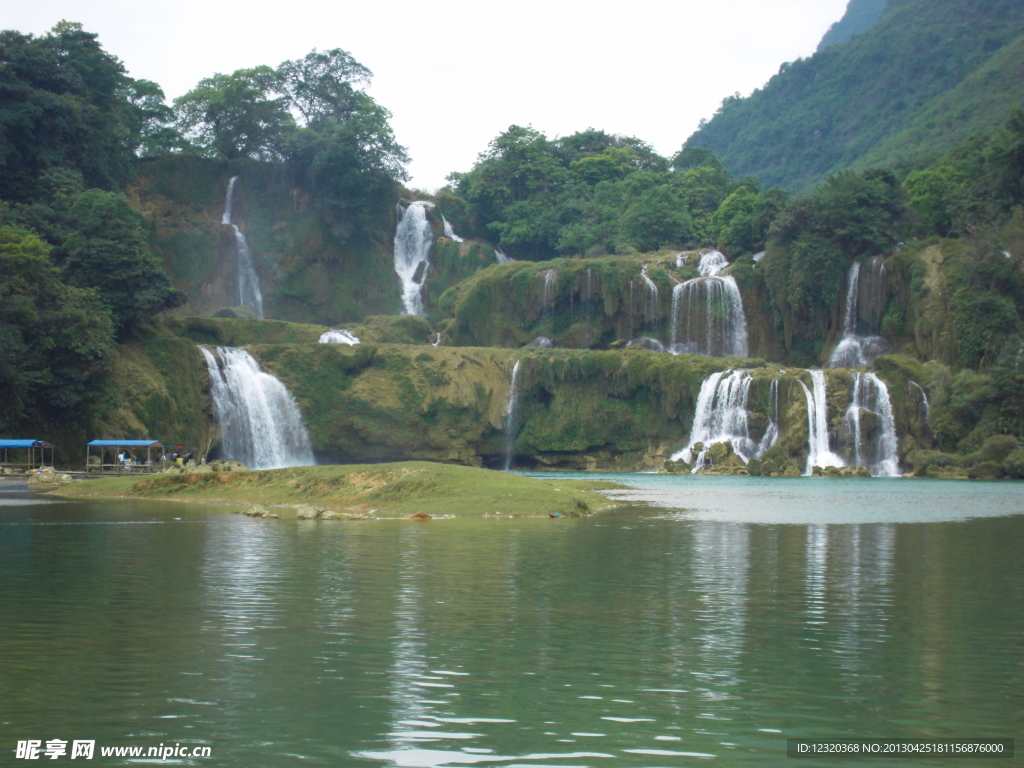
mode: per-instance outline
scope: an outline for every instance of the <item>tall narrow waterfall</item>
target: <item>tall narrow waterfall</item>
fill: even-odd
[[[543,289],[541,311],[542,313],[553,305],[556,296],[558,271],[553,269],[549,269],[541,273],[543,278]]]
[[[505,411],[504,430],[505,463],[504,468],[507,472],[512,469],[514,461],[514,445],[516,437],[516,419],[519,395],[518,376],[521,361],[516,361],[513,367],[511,375],[509,395]]]
[[[645,283],[644,319],[648,324],[657,318],[658,310],[659,290],[657,286],[648,274],[647,265],[643,265],[641,272],[641,276]]]
[[[278,379],[262,371],[254,358],[243,349],[217,347],[215,355],[204,347],[199,347],[208,366],[214,412],[222,431],[222,452],[226,458],[240,461],[253,469],[264,469],[311,465],[315,463],[308,434],[294,399]]]
[[[676,354],[695,354],[717,357],[729,355],[748,356],[748,342],[745,316],[740,291],[733,277],[721,274],[728,264],[724,256],[715,250],[702,256],[698,267],[701,276],[676,285],[673,290],[671,315],[670,350]]]
[[[394,262],[395,270],[401,281],[401,294],[404,314],[425,316],[422,292],[423,285],[429,265],[429,251],[434,238],[426,213],[427,207],[432,204],[421,201],[411,202],[404,211],[398,207],[400,218],[396,231],[394,242]]]
[[[769,396],[771,411],[769,425],[757,447],[756,455],[760,457],[777,442],[780,435],[779,392],[779,379],[777,378],[771,380],[769,392]]]
[[[460,243],[464,242],[464,239],[456,234],[452,226],[442,214],[442,221],[444,234],[456,243]]]
[[[221,223],[232,227],[235,233],[236,245],[236,267],[238,283],[239,305],[248,307],[258,319],[264,319],[261,286],[259,277],[255,270],[252,254],[246,239],[237,226],[232,223],[234,190],[238,176],[234,176],[229,180]]]
[[[867,467],[873,477],[900,477],[897,449],[898,445],[892,408],[887,385],[873,373],[856,373],[854,377],[851,403],[844,417],[848,429],[853,436],[855,465]],[[869,413],[877,424],[870,439],[866,441],[861,421]]]
[[[880,328],[885,301],[885,284],[886,272],[884,262],[881,257],[875,257],[867,262],[866,274],[861,277],[862,262],[854,261],[848,272],[844,316],[843,336],[831,354],[827,368],[860,368],[865,366],[874,358],[890,350],[890,346],[884,338],[874,335],[863,336],[857,334],[858,326],[862,325],[873,332]]]
[[[844,467],[845,463],[841,457],[831,451],[829,443],[829,427],[827,410],[826,381],[824,372],[820,370],[810,370],[813,392],[807,388],[805,384],[798,379],[806,398],[808,415],[809,449],[805,475],[811,475],[814,466],[825,467]]]
[[[746,370],[741,369],[730,372],[717,372],[705,379],[698,395],[693,423],[687,447],[672,456],[673,462],[681,459],[689,463],[693,462],[695,445],[702,442],[703,446],[696,457],[695,470],[703,465],[706,452],[713,444],[731,441],[735,452],[745,462],[757,455],[758,446],[749,438],[747,402],[753,378]]]

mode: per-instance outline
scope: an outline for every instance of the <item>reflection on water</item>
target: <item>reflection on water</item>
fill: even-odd
[[[1023,515],[982,518],[972,509],[962,522],[897,523],[898,510],[874,509],[887,522],[838,521],[822,485],[805,481],[804,490],[785,488],[789,520],[817,509],[830,521],[809,524],[733,522],[718,515],[638,507],[582,520],[469,520],[338,523],[255,520],[200,506],[79,502],[1,508],[0,517],[0,724],[10,746],[18,739],[95,739],[102,745],[204,744],[214,753],[200,765],[487,766],[676,766],[708,759],[739,766],[782,760],[786,737],[869,736],[1015,736],[1022,718],[1024,619]],[[695,503],[741,517],[751,498],[741,489],[730,513],[726,483],[689,484]],[[942,506],[947,485],[911,482],[920,508]],[[998,514],[1013,504],[1011,485],[1001,485]],[[991,500],[989,486],[978,484],[977,498]]]

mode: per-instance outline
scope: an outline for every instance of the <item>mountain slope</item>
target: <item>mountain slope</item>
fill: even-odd
[[[831,26],[820,42],[817,50],[821,51],[833,45],[845,43],[855,36],[865,31],[875,24],[881,16],[885,9],[888,0],[850,0],[843,18]]]
[[[726,99],[718,113],[687,141],[686,146],[711,148],[736,176],[755,175],[767,184],[777,184],[793,191],[805,189],[832,173],[865,160],[871,153],[888,163],[918,165],[936,157],[970,132],[995,126],[1006,118],[1015,96],[1019,99],[1020,87],[1009,72],[1019,71],[1024,31],[1024,4],[1016,0],[891,0],[878,23],[843,45],[834,45],[804,60],[783,66],[767,85],[745,99]],[[970,103],[969,120],[960,115],[964,103]]]

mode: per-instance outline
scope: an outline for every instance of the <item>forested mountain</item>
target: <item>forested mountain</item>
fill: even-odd
[[[817,49],[821,51],[833,45],[845,43],[855,36],[865,31],[875,24],[881,16],[887,4],[887,0],[850,0],[843,18],[833,24],[822,38]]]
[[[712,149],[735,176],[755,175],[766,185],[778,185],[797,192],[844,168],[888,166],[900,173],[922,167],[970,135],[1003,123],[1013,106],[1024,101],[1024,5],[1016,0],[891,0],[878,22],[847,42],[824,47],[812,57],[781,66],[779,73],[748,98],[728,97],[716,114],[688,139],[686,146]]]

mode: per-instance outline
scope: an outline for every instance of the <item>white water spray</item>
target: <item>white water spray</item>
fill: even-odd
[[[423,201],[411,202],[404,211],[398,206],[400,218],[396,231],[394,242],[394,263],[395,271],[401,282],[401,295],[404,314],[425,316],[422,290],[429,264],[429,251],[434,238],[426,213],[427,207],[433,205]]]
[[[863,368],[874,358],[888,351],[891,347],[885,339],[879,336],[861,336],[856,333],[861,301],[862,287],[860,277],[862,262],[854,261],[848,272],[845,305],[843,333],[842,337],[830,356],[827,367],[832,368]],[[868,262],[869,273],[866,291],[869,301],[873,302],[879,299],[879,291],[884,290],[885,276],[885,266],[880,257],[875,257]]]
[[[264,319],[261,286],[259,277],[255,270],[252,254],[246,239],[237,226],[232,223],[234,190],[238,176],[234,176],[229,180],[221,223],[232,227],[235,233],[236,243],[236,270],[238,279],[239,305],[247,307],[251,310],[257,319]]]
[[[465,239],[457,235],[454,231],[452,226],[442,214],[443,231],[445,235],[453,241],[457,243],[462,243]]]
[[[494,251],[496,261],[500,264],[512,263],[517,260],[508,256],[499,248],[495,248]]]
[[[720,273],[729,265],[724,256],[716,250],[702,255],[698,269],[702,276],[675,285],[672,294],[670,349],[674,354],[694,354],[716,357],[731,355],[746,357],[748,353],[748,338],[741,294],[734,278]]]
[[[505,471],[509,471],[513,468],[516,421],[519,393],[518,380],[520,361],[516,361],[513,367],[511,375],[509,395],[505,411],[504,425],[505,463],[504,467]]]
[[[332,329],[323,333],[319,339],[319,343],[332,344],[356,345],[360,343],[360,339],[349,331],[344,329]]]
[[[859,466],[866,466],[874,477],[899,477],[898,444],[891,402],[887,386],[874,372],[863,373],[857,372],[854,376],[851,403],[844,417],[847,427],[854,438],[854,451],[855,463]],[[864,413],[870,413],[878,419],[877,434],[871,444],[865,444],[861,422]]]
[[[713,444],[731,441],[735,453],[746,463],[757,454],[758,446],[749,438],[747,402],[753,378],[746,370],[740,369],[729,372],[717,372],[705,379],[698,394],[693,423],[687,447],[672,456],[671,460],[676,461],[682,459],[688,463],[695,462],[694,472],[703,466],[707,452]],[[694,452],[696,443],[702,443],[703,447],[694,458]]]
[[[808,413],[809,449],[805,475],[811,475],[814,466],[825,467],[844,467],[845,463],[841,457],[831,451],[829,444],[829,429],[827,409],[826,384],[825,373],[821,370],[811,370],[813,393],[802,381],[798,379],[805,395]]]
[[[295,400],[280,381],[262,370],[254,358],[243,349],[216,347],[216,355],[204,347],[200,347],[208,368],[214,412],[222,431],[222,452],[225,457],[239,461],[253,469],[266,469],[311,465],[315,463],[308,433],[303,423]]]

